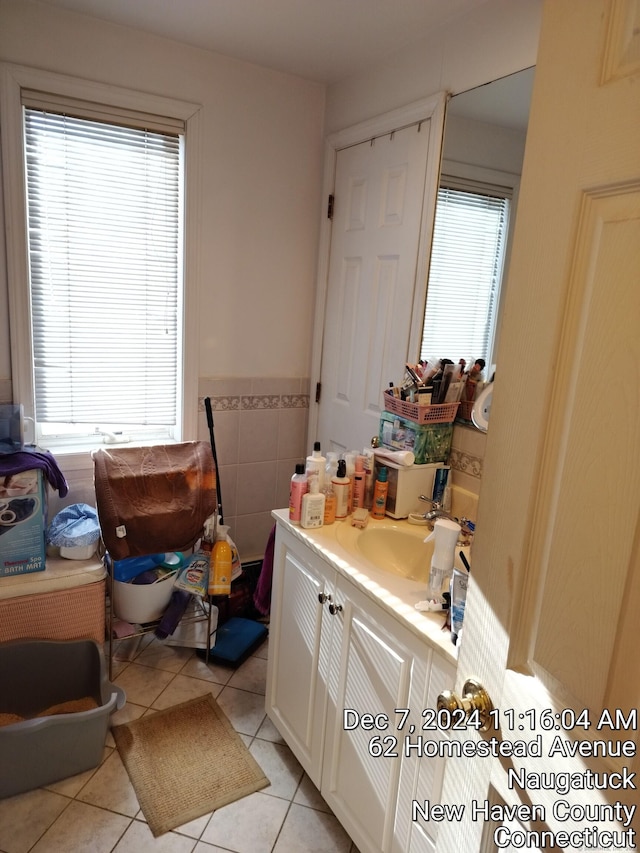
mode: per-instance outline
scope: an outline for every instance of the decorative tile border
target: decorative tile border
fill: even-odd
[[[219,396],[217,397],[210,397],[212,411],[236,411],[240,409],[240,396]],[[205,397],[198,397],[198,408],[199,412],[205,411],[204,401]]]
[[[457,470],[470,476],[480,479],[482,478],[483,463],[483,459],[452,447],[449,457],[449,463],[454,470]]]
[[[225,396],[210,396],[212,411],[246,411],[309,408],[309,395],[301,394],[293,395],[259,395]],[[204,412],[204,397],[199,397],[198,408],[200,412]]]
[[[294,395],[282,395],[281,400],[281,408],[309,408],[310,398],[308,394],[296,394]]]

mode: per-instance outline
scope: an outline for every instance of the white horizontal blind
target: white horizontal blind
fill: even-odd
[[[81,118],[39,108],[24,107],[36,420],[41,424],[85,424],[108,429],[111,425],[170,426],[176,424],[180,334],[181,220],[181,134]]]
[[[421,353],[421,359],[449,357],[456,363],[460,357],[470,361],[482,356],[489,364],[491,358],[508,226],[511,189],[478,185],[470,189],[467,181],[464,189],[451,181],[442,184],[438,192]]]

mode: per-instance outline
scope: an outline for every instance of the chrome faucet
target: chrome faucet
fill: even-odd
[[[441,501],[433,500],[421,494],[419,500],[425,502],[430,503],[432,508],[423,514],[423,518],[427,521],[429,527],[433,530],[433,524],[438,518],[442,518],[454,521],[460,525],[463,536],[468,536],[472,535],[475,529],[475,525],[468,518],[464,517],[459,518],[455,517],[443,509]]]

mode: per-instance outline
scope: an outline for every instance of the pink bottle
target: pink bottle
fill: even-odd
[[[291,479],[289,506],[289,519],[292,524],[300,524],[302,507],[302,499],[304,495],[308,490],[308,480],[305,471],[305,465],[301,463],[296,464],[295,472]]]

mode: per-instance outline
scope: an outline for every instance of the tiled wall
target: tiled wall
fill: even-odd
[[[486,434],[472,426],[460,425],[456,423],[454,427],[449,463],[453,471],[453,484],[479,495],[486,444]]]
[[[455,423],[449,460],[453,476],[453,501],[452,510],[454,515],[460,517],[465,516],[473,521],[477,521],[478,513],[478,505],[484,460],[486,441],[486,434],[479,431],[475,427]]]
[[[309,378],[255,379],[201,379],[199,385],[199,410],[198,439],[210,440],[203,398],[209,396],[212,407],[215,443],[219,469],[223,515],[243,561],[261,557],[272,525],[271,510],[288,506],[290,480],[297,462],[303,461],[310,451],[306,444],[309,404]]]

